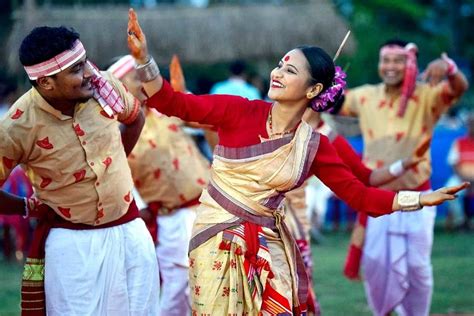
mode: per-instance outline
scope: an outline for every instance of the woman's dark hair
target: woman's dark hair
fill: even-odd
[[[320,94],[325,92],[333,83],[335,75],[335,65],[332,59],[322,48],[314,46],[309,46],[305,45],[297,47],[304,55],[308,62],[309,66],[309,72],[311,76],[311,80],[310,84],[313,85],[319,83],[323,84],[323,88]],[[321,109],[321,111],[325,111],[331,108],[336,104],[337,104],[343,92],[342,89],[336,97],[334,102],[329,102],[324,109]]]
[[[305,46],[307,45],[297,47],[304,55],[308,62],[309,66],[309,71],[311,76],[311,80],[310,84],[313,85],[319,83],[323,84],[323,90],[320,92],[323,92],[331,85],[334,78],[335,72],[335,66],[331,57],[322,49],[318,47],[314,46]]]
[[[80,35],[73,29],[62,26],[58,27],[53,27],[43,26],[34,28],[22,41],[19,51],[19,57],[20,61],[23,66],[31,66],[46,61],[59,54],[67,50],[72,48],[76,40],[80,38]],[[30,83],[34,86],[36,86],[36,80],[30,80]]]

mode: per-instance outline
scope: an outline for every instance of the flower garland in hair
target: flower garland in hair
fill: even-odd
[[[331,107],[336,100],[336,98],[340,96],[346,86],[346,82],[344,79],[346,78],[346,74],[339,66],[335,66],[335,75],[331,86],[327,90],[320,94],[318,96],[311,100],[311,107],[314,111],[318,112],[322,112],[327,110]]]

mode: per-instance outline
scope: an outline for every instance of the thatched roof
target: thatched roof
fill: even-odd
[[[235,59],[264,58],[279,57],[291,48],[303,44],[314,44],[322,47],[333,55],[349,27],[336,13],[329,0],[315,0],[305,4],[282,5],[216,6],[205,9],[171,6],[160,7],[156,9],[138,10],[138,17],[147,37],[151,52],[159,63],[167,63],[173,53],[178,53],[183,63],[213,63]],[[127,7],[108,7],[36,8],[32,10],[24,10],[16,12],[13,30],[8,43],[8,51],[17,52],[21,40],[33,27],[43,25],[61,25],[72,26],[81,34],[81,38],[88,51],[88,55],[98,64],[103,64],[115,56],[127,53],[126,43]],[[21,70],[16,53],[9,53],[9,67],[15,74]],[[354,50],[354,42],[351,38],[346,45],[345,54]]]

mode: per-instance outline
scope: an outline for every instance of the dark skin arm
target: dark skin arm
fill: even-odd
[[[135,121],[128,125],[121,124],[120,128],[123,146],[127,157],[132,151],[139,138],[145,122],[145,116],[141,108],[140,111]]]
[[[9,215],[25,215],[25,205],[24,198],[14,195],[13,195],[2,190],[0,190],[0,214]]]

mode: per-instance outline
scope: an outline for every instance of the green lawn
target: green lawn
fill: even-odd
[[[435,314],[474,313],[474,233],[448,233],[443,230],[436,230],[434,246],[432,256],[435,284],[431,313]],[[343,277],[342,272],[349,235],[344,233],[326,235],[325,241],[322,245],[313,247],[315,287],[321,304],[324,316],[357,315],[371,315],[366,303],[363,286],[361,282],[351,282]]]
[[[432,307],[432,313],[440,314],[457,313],[474,313],[474,233],[448,233],[440,230],[435,233],[435,242],[432,256],[435,276],[435,286]],[[313,247],[314,257],[316,290],[321,304],[324,316],[339,315],[371,315],[366,304],[363,288],[361,283],[347,281],[341,273],[349,236],[345,233],[328,233],[323,244]],[[17,265],[0,261],[0,316],[19,315],[19,288],[22,268]]]

